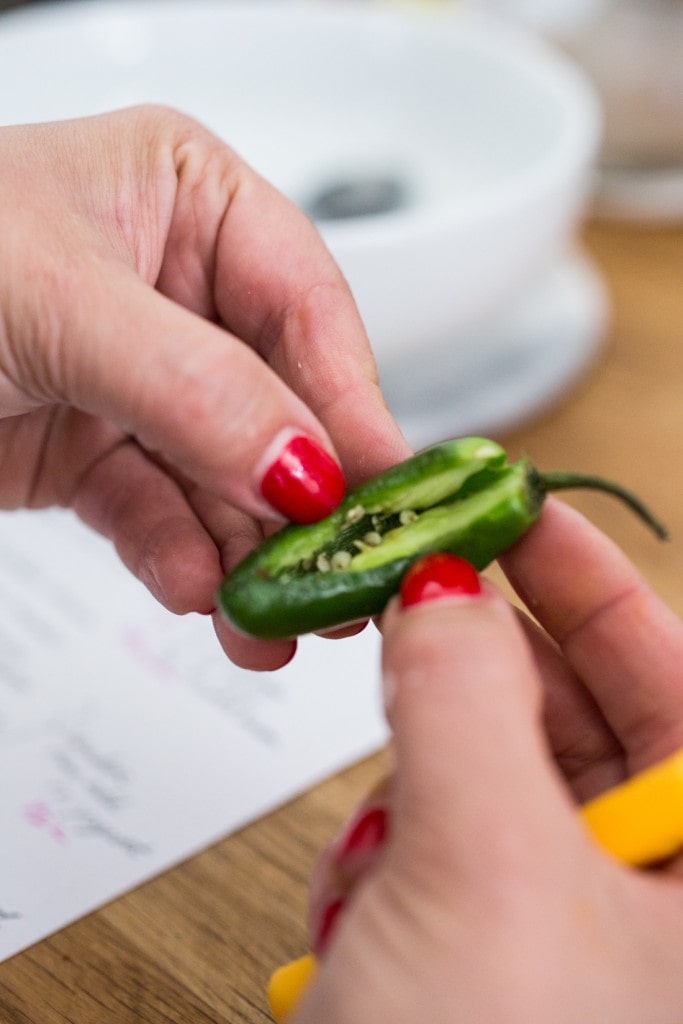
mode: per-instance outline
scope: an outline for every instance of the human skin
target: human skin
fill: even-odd
[[[517,612],[486,582],[480,596],[446,598],[401,609],[396,601],[385,615],[383,667],[388,718],[393,731],[395,770],[386,788],[369,796],[344,833],[323,856],[315,874],[311,900],[311,934],[321,962],[317,979],[291,1024],[363,1024],[385,1019],[397,1024],[426,1020],[434,1024],[548,1024],[598,1021],[602,1024],[679,1024],[683,1017],[683,886],[680,857],[649,871],[627,868],[599,850],[576,814],[578,804],[683,746],[683,626],[612,543],[568,506],[550,498],[538,523],[503,559],[505,571],[540,625]],[[376,826],[380,812],[387,813],[386,831]]]
[[[176,612],[214,613],[216,590],[223,575],[282,517],[260,492],[265,474],[292,437],[307,437],[339,463],[350,485],[409,455],[409,448],[383,403],[368,340],[349,289],[312,223],[220,140],[192,119],[163,107],[141,107],[86,119],[0,130],[0,508],[67,506],[112,540],[123,561],[164,605]],[[294,643],[265,644],[238,636],[215,614],[217,636],[234,661],[252,668],[274,668],[291,658]]]

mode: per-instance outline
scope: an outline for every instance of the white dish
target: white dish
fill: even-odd
[[[418,449],[447,437],[475,434],[494,435],[542,411],[575,386],[600,354],[609,318],[610,303],[603,279],[593,264],[581,253],[570,251],[541,275],[525,296],[502,315],[500,320],[486,329],[484,335],[473,334],[472,345],[491,353],[490,359],[465,372],[453,358],[442,355],[420,370],[416,366],[408,388],[399,375],[387,373],[383,383],[389,406],[413,448]]]
[[[387,174],[398,179],[407,198],[402,208],[376,216],[320,222],[321,231],[350,282],[366,324],[381,371],[401,368],[407,374],[433,351],[448,351],[464,376],[481,379],[507,341],[495,328],[497,315],[531,287],[544,268],[562,258],[585,200],[599,135],[598,106],[590,86],[576,68],[538,40],[494,21],[426,4],[409,6],[339,0],[70,0],[12,11],[0,17],[0,123],[30,122],[82,115],[141,102],[159,102],[176,106],[201,119],[302,206],[321,188],[340,179]]]

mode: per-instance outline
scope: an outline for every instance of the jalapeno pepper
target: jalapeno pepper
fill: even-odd
[[[288,525],[258,546],[225,578],[218,595],[219,607],[230,622],[242,633],[266,639],[281,639],[329,629],[379,614],[397,589],[409,564],[432,551],[452,551],[482,570],[524,534],[538,520],[547,492],[572,487],[588,487],[606,491],[624,500],[662,539],[667,533],[635,496],[610,480],[571,473],[539,473],[526,458],[510,464],[504,449],[493,441],[474,437],[448,440],[431,447],[352,490],[331,516],[309,526]]]

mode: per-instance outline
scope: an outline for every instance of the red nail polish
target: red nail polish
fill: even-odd
[[[342,859],[352,854],[365,853],[370,853],[380,847],[384,841],[387,833],[387,813],[384,807],[374,807],[363,814],[354,822],[346,835],[342,839],[337,854],[337,859]]]
[[[471,564],[458,556],[444,552],[429,555],[414,563],[404,576],[401,587],[401,604],[405,608],[421,603],[459,595],[464,596],[473,596],[481,593],[481,585],[478,574]]]
[[[320,919],[313,945],[313,950],[319,957],[328,944],[332,935],[340,913],[345,905],[344,899],[337,899],[327,905]]]
[[[263,496],[270,505],[289,520],[301,524],[316,522],[328,515],[338,506],[345,493],[345,482],[341,469],[329,453],[313,440],[304,436],[298,436],[291,439],[282,451],[276,462],[269,468],[263,479],[261,489]]]

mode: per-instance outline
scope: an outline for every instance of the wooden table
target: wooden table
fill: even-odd
[[[272,968],[306,949],[304,921],[308,875],[320,849],[331,839],[356,802],[386,769],[386,755],[382,753],[325,783],[289,805],[0,966],[0,1021],[4,1024],[218,1024],[269,1021],[263,990]],[[608,498],[585,494],[570,498],[624,547],[663,596],[683,615],[683,230],[650,230],[592,224],[585,232],[586,245],[606,279],[613,301],[612,325],[599,359],[563,399],[542,415],[500,438],[515,456],[525,450],[541,468],[573,468],[614,477],[638,491],[670,526],[674,542],[660,546],[640,524]]]

